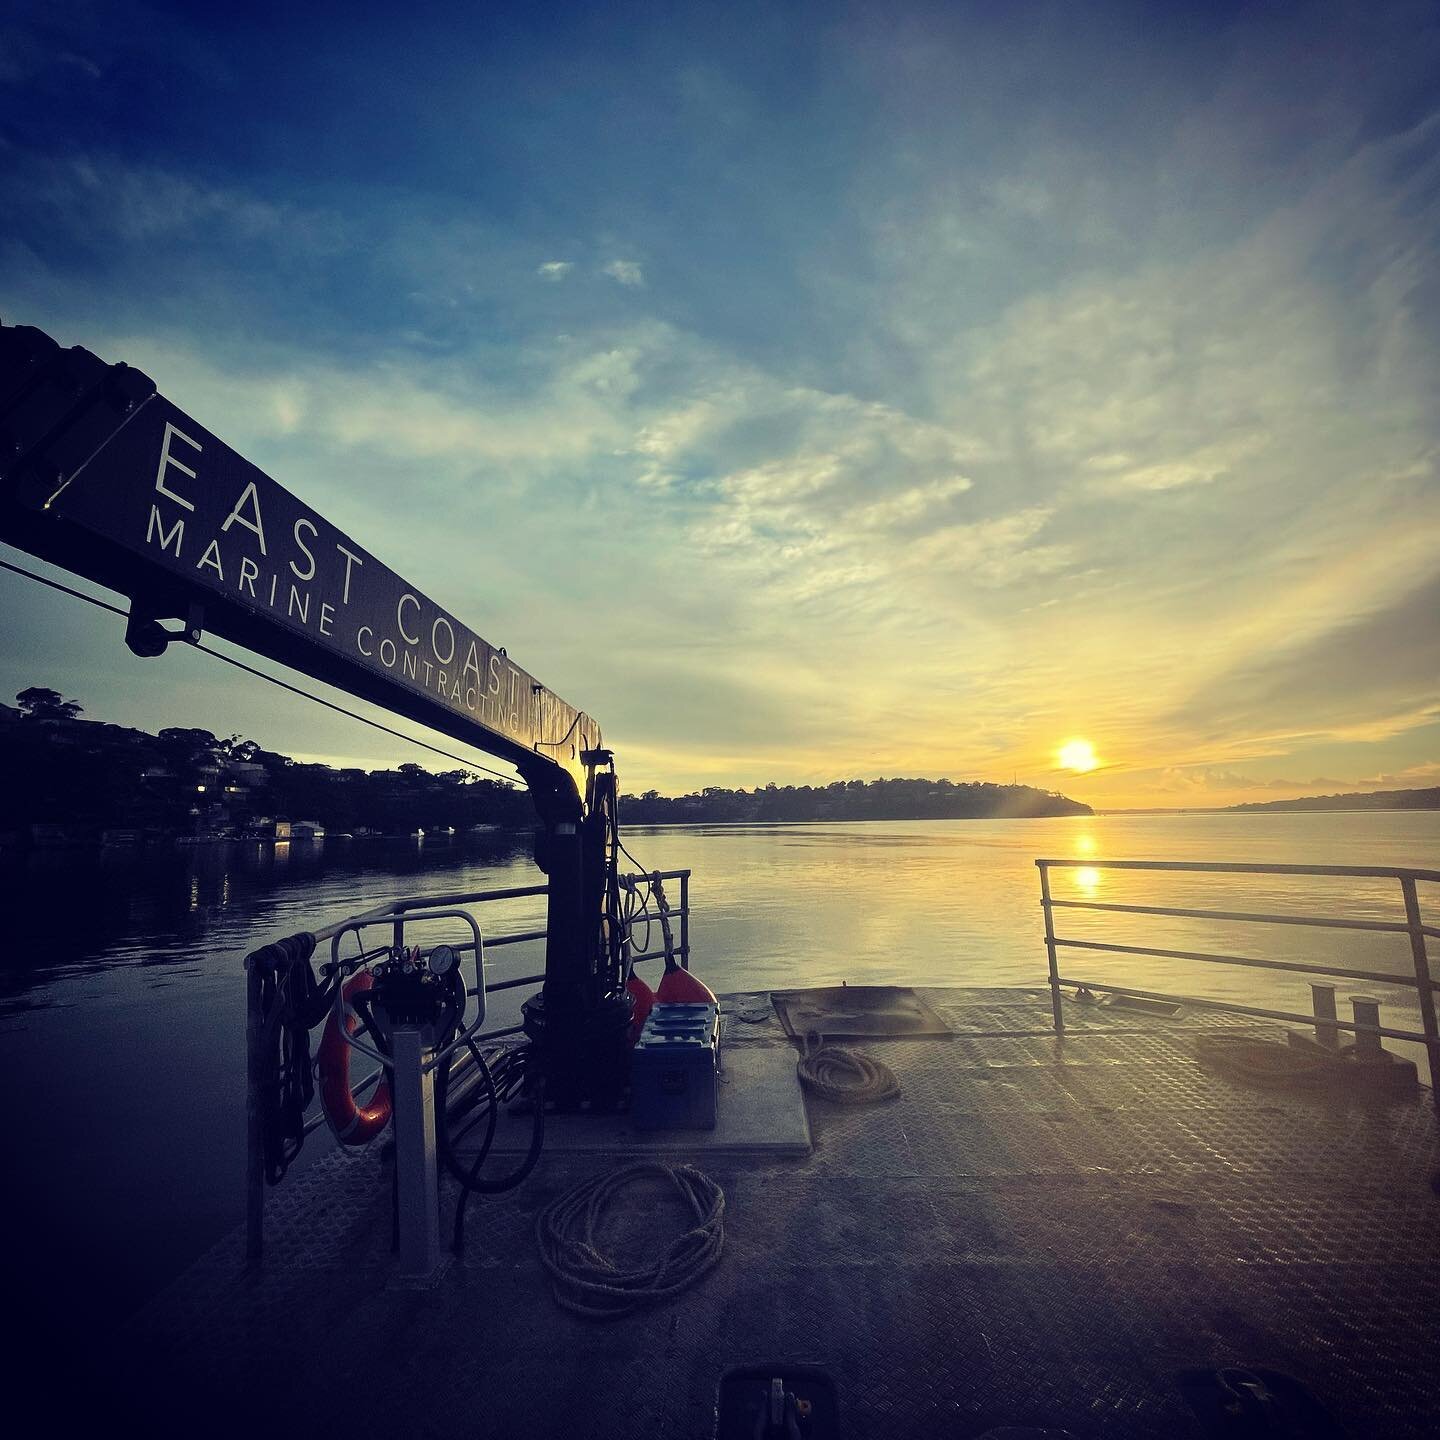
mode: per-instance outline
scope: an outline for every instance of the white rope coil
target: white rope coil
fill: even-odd
[[[549,1204],[537,1217],[536,1234],[541,1259],[551,1277],[553,1298],[565,1309],[591,1319],[617,1318],[676,1295],[702,1278],[719,1260],[723,1244],[724,1193],[718,1185],[689,1164],[673,1167],[645,1160],[578,1184]],[[693,1218],[693,1225],[670,1241],[651,1264],[626,1271],[601,1250],[596,1236],[606,1207],[622,1188],[643,1176],[659,1176],[671,1185]]]
[[[871,1056],[833,1044],[827,1044],[817,1035],[817,1046],[811,1049],[809,1035],[804,1040],[805,1049],[797,1063],[797,1074],[803,1085],[812,1093],[833,1102],[853,1105],[875,1103],[897,1097],[901,1092],[898,1080],[888,1066]]]

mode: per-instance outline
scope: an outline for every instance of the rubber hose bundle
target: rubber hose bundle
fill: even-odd
[[[527,1069],[533,1053],[527,1044],[507,1050],[492,1068],[472,1040],[466,1045],[478,1070],[484,1091],[484,1106],[453,1135],[450,1131],[449,1085],[451,1064],[448,1057],[439,1069],[436,1088],[437,1136],[441,1160],[462,1189],[456,1204],[452,1246],[457,1255],[463,1254],[466,1210],[471,1193],[497,1194],[517,1187],[535,1168],[543,1146],[545,1127],[545,1098],[543,1074],[530,1084]],[[484,1178],[480,1174],[495,1136],[499,1107],[528,1088],[533,1109],[530,1147],[516,1169],[501,1177]],[[479,1122],[485,1122],[486,1131],[478,1149],[466,1170],[454,1147]]]
[[[807,1036],[804,1052],[797,1062],[797,1076],[808,1090],[826,1100],[851,1105],[874,1103],[897,1097],[901,1093],[899,1082],[888,1066],[868,1055],[824,1042],[822,1037],[812,1050]]]
[[[266,1183],[277,1186],[302,1148],[305,1136],[305,1112],[314,1094],[308,1031],[323,1021],[330,1008],[334,980],[318,983],[309,960],[315,948],[314,935],[302,931],[251,952],[245,963],[259,979],[259,1037],[254,1057]]]
[[[699,1281],[719,1260],[723,1245],[724,1193],[717,1184],[691,1165],[669,1166],[646,1160],[580,1183],[548,1205],[537,1218],[536,1233],[541,1260],[551,1277],[554,1297],[563,1308],[591,1319],[615,1319],[672,1297]],[[672,1186],[693,1219],[693,1225],[671,1241],[650,1265],[625,1271],[599,1248],[598,1231],[607,1206],[624,1187],[643,1176],[661,1176]]]

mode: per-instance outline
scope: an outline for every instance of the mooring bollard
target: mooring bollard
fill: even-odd
[[[1380,1000],[1364,995],[1352,995],[1350,999],[1352,1004],[1354,1024],[1358,1027],[1379,1027]],[[1365,1033],[1357,1028],[1355,1035],[1356,1050],[1362,1056],[1373,1056],[1383,1050],[1382,1039],[1378,1034]]]

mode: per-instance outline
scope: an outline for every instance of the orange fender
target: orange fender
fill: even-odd
[[[367,1143],[383,1130],[391,1118],[392,1103],[387,1080],[379,1081],[368,1106],[358,1107],[351,1091],[349,1073],[352,1048],[346,1041],[332,1009],[325,1026],[318,1052],[319,1089],[323,1111],[336,1137],[342,1144],[359,1145]],[[374,985],[370,972],[361,970],[345,983],[343,994],[347,1003],[353,995],[369,990]],[[345,1033],[353,1035],[358,1027],[358,1020],[347,1012],[345,1016]]]

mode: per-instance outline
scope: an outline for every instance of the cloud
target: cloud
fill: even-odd
[[[12,166],[0,192],[14,210],[33,219],[42,214],[65,232],[84,236],[92,245],[105,238],[129,245],[144,245],[178,236],[254,240],[262,237],[292,243],[311,225],[324,229],[325,220],[264,199],[244,187],[207,184],[159,166],[124,164],[105,154],[77,153],[61,158],[18,149],[11,153]]]
[[[1381,740],[1440,718],[1440,576],[1372,613],[1349,616],[1316,635],[1268,648],[1263,658],[1251,658],[1207,684],[1203,692],[1189,696],[1174,718],[1203,736],[1214,737],[1279,730],[1293,737]]]
[[[1283,792],[1294,795],[1332,793],[1359,790],[1365,782],[1318,777],[1307,780],[1283,778],[1264,778],[1220,766],[1200,765],[1181,767],[1168,767],[1160,772],[1157,788],[1170,793],[1187,793],[1206,797],[1216,792],[1226,797],[1239,792]]]
[[[1361,779],[1358,783],[1361,788],[1374,789],[1432,788],[1440,785],[1440,760],[1426,760],[1391,773],[1382,773]]]
[[[415,112],[387,117],[386,158],[405,158],[404,183],[294,118],[253,116],[255,146],[226,143],[225,85],[184,86],[205,45],[154,62],[155,83],[216,129],[181,145],[143,116],[109,154],[53,90],[104,91],[36,45],[0,68],[53,123],[51,152],[0,141],[0,276],[12,315],[142,367],[206,424],[504,640],[676,783],[785,774],[1039,772],[1063,736],[1087,735],[1115,765],[1084,783],[1111,795],[1210,766],[1200,788],[1285,786],[1245,775],[1391,775],[1431,763],[1440,601],[1440,328],[1440,121],[1425,108],[1434,37],[1400,8],[1361,22],[1336,10],[1305,27],[1237,18],[1202,52],[1149,33],[1116,46],[1076,19],[1043,46],[1012,26],[851,16],[813,37],[831,61],[771,94],[762,75],[726,54],[579,108],[518,103],[552,84],[549,63],[485,88],[462,66],[494,202],[481,213]],[[654,136],[654,156],[680,157],[658,205],[648,166],[608,134]],[[65,44],[115,73],[124,49],[74,33]],[[542,260],[564,235],[595,237],[571,259]],[[282,145],[304,163],[256,166]]]
[[[85,55],[69,51],[63,51],[56,57],[57,61],[61,64],[75,67],[90,78],[97,80],[103,76],[103,70],[95,61]]]
[[[644,277],[641,265],[637,262],[615,259],[602,266],[602,272],[624,286],[638,288],[644,285]]]

